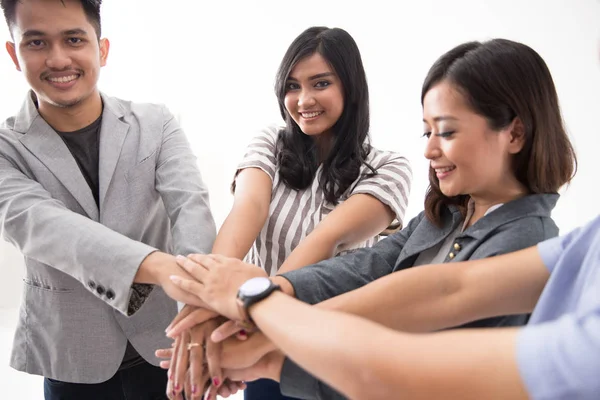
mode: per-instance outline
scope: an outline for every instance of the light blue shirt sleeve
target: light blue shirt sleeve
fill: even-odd
[[[531,400],[600,400],[600,310],[596,308],[595,312],[579,317],[574,313],[565,315],[559,319],[538,325],[528,326],[522,329],[517,340],[517,359],[520,373]]]
[[[552,238],[539,243],[537,247],[544,264],[546,266],[550,273],[552,273],[558,261],[564,250],[575,237],[577,237],[580,232],[580,228],[578,228],[565,235]]]

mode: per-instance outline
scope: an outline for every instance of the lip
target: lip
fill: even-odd
[[[313,110],[309,111],[300,111],[298,112],[300,117],[301,118],[305,121],[310,121],[315,120],[322,116],[324,113],[324,111],[322,110]],[[307,117],[302,114],[312,114],[314,113],[318,113],[318,114],[312,117]]]
[[[432,166],[435,172],[438,179],[442,180],[446,178],[452,174],[456,169],[456,167],[454,166],[438,166],[434,167]],[[440,169],[444,169],[447,168],[454,168],[448,171],[437,171]]]
[[[75,72],[61,72],[59,73],[52,73],[45,76],[44,79],[48,84],[57,89],[61,90],[65,90],[69,89],[75,85],[80,78],[82,74]],[[75,78],[64,82],[53,80],[54,79],[67,78],[69,77],[73,77]]]

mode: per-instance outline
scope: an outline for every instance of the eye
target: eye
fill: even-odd
[[[315,87],[320,88],[325,88],[331,85],[332,84],[328,81],[320,81],[315,84]]]
[[[286,91],[295,90],[299,89],[301,87],[296,83],[292,82],[288,82],[285,87]]]
[[[429,138],[431,134],[431,132],[426,132],[424,133],[423,133],[422,137],[424,137]]]
[[[44,43],[43,40],[39,39],[35,39],[28,42],[27,45],[29,47],[35,48],[43,46]]]
[[[81,38],[73,37],[71,37],[67,39],[67,42],[72,45],[78,45],[84,42],[83,41]]]
[[[436,136],[444,138],[448,138],[449,137],[456,132],[454,131],[445,131],[447,132],[443,132],[436,134]]]

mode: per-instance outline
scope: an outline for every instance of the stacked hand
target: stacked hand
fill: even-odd
[[[217,255],[191,255],[186,258],[181,256],[177,256],[177,262],[194,279],[183,279],[179,276],[170,276],[174,285],[198,299],[198,303],[206,304],[204,309],[186,304],[167,329],[167,336],[174,339],[173,348],[157,350],[157,357],[169,359],[160,363],[162,367],[168,369],[169,381],[166,395],[171,399],[182,399],[181,392],[185,393],[187,399],[201,398],[204,393],[207,399],[215,399],[217,394],[225,398],[246,387],[243,382],[274,374],[281,364],[283,356],[277,352],[266,337],[258,332],[253,334],[243,329],[239,323],[241,315],[236,302],[236,295],[239,288],[245,281],[254,277],[267,275],[262,269],[235,259]]]

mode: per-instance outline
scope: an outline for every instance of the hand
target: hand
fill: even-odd
[[[221,364],[222,368],[233,369],[237,370],[251,367],[267,354],[277,349],[268,338],[260,332],[256,332],[250,336],[247,340],[241,341],[235,338],[231,338],[222,342],[221,359]]]
[[[134,283],[142,283],[160,285],[168,296],[179,302],[207,308],[205,304],[197,297],[183,290],[173,283],[169,276],[178,276],[183,279],[193,279],[188,273],[177,265],[175,257],[169,254],[156,251],[147,256],[140,265],[134,279]]]
[[[209,320],[221,316],[217,313],[207,309],[186,305],[178,314],[165,330],[167,337],[174,338],[180,335],[184,331]]]
[[[229,379],[237,381],[251,381],[262,378],[267,378],[280,381],[281,371],[285,357],[280,351],[274,351],[265,355],[256,363],[248,368],[238,369],[224,369],[223,372],[225,376]]]
[[[170,276],[173,282],[178,288],[196,296],[210,308],[232,320],[243,320],[236,302],[237,291],[242,284],[253,277],[267,277],[266,272],[260,268],[243,262],[237,259],[216,255],[204,255],[196,254],[186,257],[177,256],[177,263],[189,273],[195,280],[186,279],[178,276]]]

